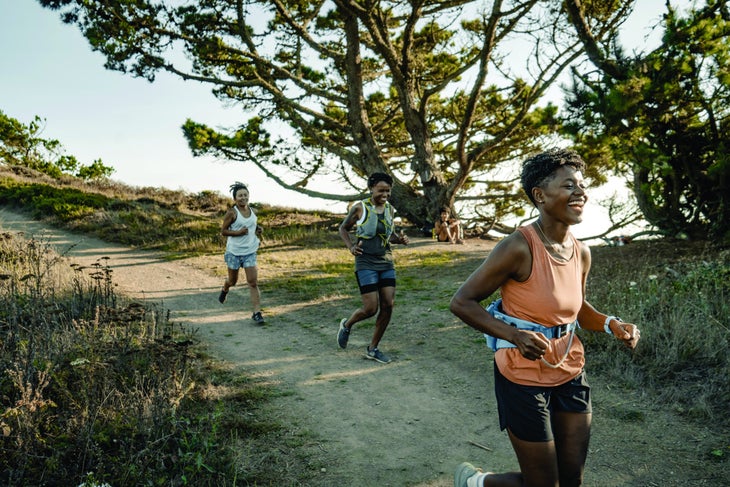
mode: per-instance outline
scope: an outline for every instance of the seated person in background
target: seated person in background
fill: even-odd
[[[440,218],[435,222],[434,233],[439,242],[449,242],[453,244],[463,244],[463,234],[459,220],[455,218],[450,217],[450,208],[442,208],[440,214]]]

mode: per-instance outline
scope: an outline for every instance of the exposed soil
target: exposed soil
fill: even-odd
[[[262,250],[259,255],[260,281],[267,324],[259,327],[250,320],[247,289],[241,285],[232,290],[223,306],[216,301],[225,269],[220,256],[169,262],[154,252],[140,251],[49,228],[16,213],[0,210],[0,228],[6,231],[22,231],[54,245],[74,261],[88,265],[106,256],[120,291],[136,298],[163,302],[175,321],[197,328],[212,355],[236,369],[276,385],[283,393],[272,399],[272,413],[302,439],[298,456],[309,461],[306,486],[451,486],[453,468],[464,460],[494,471],[516,470],[517,464],[505,433],[499,431],[492,389],[491,352],[487,351],[480,336],[447,311],[448,298],[494,245],[488,240],[471,240],[464,246],[450,246],[415,237],[408,249],[396,249],[396,260],[400,253],[452,252],[457,267],[443,270],[438,289],[410,291],[407,283],[399,285],[394,316],[381,347],[395,358],[390,365],[381,365],[361,358],[373,328],[365,325],[354,329],[347,351],[338,349],[335,338],[338,322],[359,304],[354,282],[340,293],[309,302],[297,301],[266,283],[273,273],[287,267],[294,278],[306,274],[296,250]],[[711,426],[699,427],[646,400],[640,391],[622,391],[590,374],[590,356],[587,370],[594,390],[594,424],[585,485],[600,487],[627,486],[730,486],[729,462],[711,461],[708,451],[723,443]],[[293,485],[294,474],[282,466],[282,485]]]

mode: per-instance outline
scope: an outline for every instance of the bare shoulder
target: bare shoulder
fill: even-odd
[[[363,209],[363,205],[361,201],[357,201],[352,205],[347,214],[343,220],[341,227],[350,229],[355,224],[361,216]]]
[[[590,247],[585,243],[579,240],[575,240],[578,242],[580,255],[581,260],[584,266],[584,268],[589,269],[591,264],[592,257]]]
[[[531,254],[528,242],[524,236],[520,231],[515,231],[509,235],[497,244],[493,252],[499,252],[500,258],[507,257],[514,259],[522,259],[526,257],[531,257]]]
[[[525,238],[518,230],[503,239],[494,247],[485,260],[482,266],[503,279],[510,278],[518,280],[524,280],[529,276],[532,263],[532,257],[529,246]]]

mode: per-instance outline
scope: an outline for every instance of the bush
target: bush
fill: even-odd
[[[623,257],[621,250],[615,250],[612,260],[603,262],[599,256],[589,282],[591,300],[599,309],[618,314],[640,326],[642,333],[641,342],[633,354],[616,341],[605,342],[600,335],[586,333],[581,336],[591,349],[591,364],[621,383],[653,391],[662,403],[675,405],[679,411],[699,419],[730,423],[724,410],[730,399],[730,336],[727,319],[730,314],[730,252],[705,247],[703,243],[657,241],[631,244]]]
[[[231,453],[221,442],[220,425],[224,402],[213,406],[196,394],[196,383],[206,383],[197,373],[198,363],[193,352],[194,335],[176,328],[161,310],[124,301],[115,295],[110,270],[101,262],[87,270],[76,266],[69,273],[63,259],[38,240],[19,241],[5,234],[0,242],[0,361],[0,407],[0,485],[76,485],[90,478],[116,485],[225,485],[225,479],[235,477]]]

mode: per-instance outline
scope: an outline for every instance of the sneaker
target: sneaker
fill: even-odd
[[[476,475],[477,475],[483,472],[479,469],[475,468],[472,464],[464,462],[462,463],[456,468],[454,476],[454,487],[469,487],[468,480]]]
[[[371,350],[369,346],[368,346],[366,351],[365,358],[384,364],[390,363],[391,359],[377,348],[377,347]]]
[[[338,331],[337,336],[337,341],[340,348],[345,349],[347,345],[349,338],[350,333],[350,329],[344,326],[347,321],[347,318],[343,318],[340,322]]]
[[[265,319],[263,317],[261,312],[255,312],[254,314],[253,312],[252,318],[257,324],[261,324],[265,323]]]
[[[229,291],[221,290],[218,299],[221,304],[225,302],[228,292]]]

